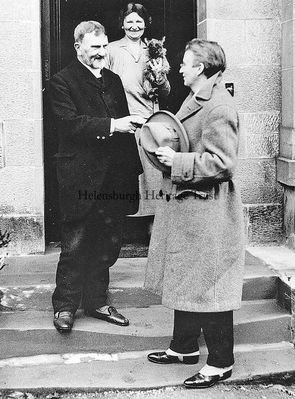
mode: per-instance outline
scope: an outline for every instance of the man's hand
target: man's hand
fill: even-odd
[[[125,133],[134,133],[136,129],[136,128],[132,123],[132,118],[131,116],[127,116],[122,118],[116,119],[114,121],[115,124],[114,129],[115,131]]]
[[[140,127],[145,123],[146,119],[138,115],[131,115],[132,120],[132,124],[136,127]]]
[[[171,148],[167,146],[163,147],[160,147],[156,150],[155,154],[157,155],[158,160],[166,166],[171,167],[172,167],[172,164],[174,156],[176,152]]]
[[[145,121],[145,119],[140,116],[136,115],[130,115],[132,116],[128,116],[114,120],[115,126],[115,131],[125,133],[134,133],[138,127],[142,126],[142,125]]]

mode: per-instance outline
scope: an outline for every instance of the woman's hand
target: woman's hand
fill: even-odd
[[[172,167],[173,159],[176,152],[171,148],[167,146],[163,147],[159,147],[155,153],[159,161],[165,165],[165,166]]]

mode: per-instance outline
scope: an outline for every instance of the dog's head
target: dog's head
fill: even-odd
[[[149,56],[149,57],[153,59],[162,58],[166,55],[166,50],[164,47],[165,37],[163,37],[162,40],[157,39],[153,39],[147,40],[147,38],[145,42],[148,48]]]

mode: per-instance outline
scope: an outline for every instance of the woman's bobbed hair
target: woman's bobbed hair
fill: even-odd
[[[124,19],[130,14],[134,12],[136,13],[144,20],[146,28],[147,28],[151,25],[152,19],[146,8],[141,4],[139,3],[130,2],[120,11],[119,20],[119,27],[120,29],[123,25]]]

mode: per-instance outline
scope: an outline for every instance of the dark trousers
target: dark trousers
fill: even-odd
[[[208,313],[187,312],[175,310],[174,313],[174,325],[173,338],[169,348],[179,353],[188,354],[199,350],[198,337],[199,339],[202,330],[203,332],[208,351],[207,364],[213,366],[221,368],[231,366],[234,362],[233,347],[234,343],[233,330],[233,311]]]
[[[107,294],[109,282],[109,267],[115,263],[119,255],[122,242],[122,232],[124,217],[121,212],[109,206],[101,206],[100,200],[96,202],[92,208],[88,215],[83,219],[63,223],[61,234],[61,252],[56,275],[56,287],[52,299],[54,312],[66,310],[75,313],[79,306],[81,301],[84,309],[95,309],[107,304]]]

